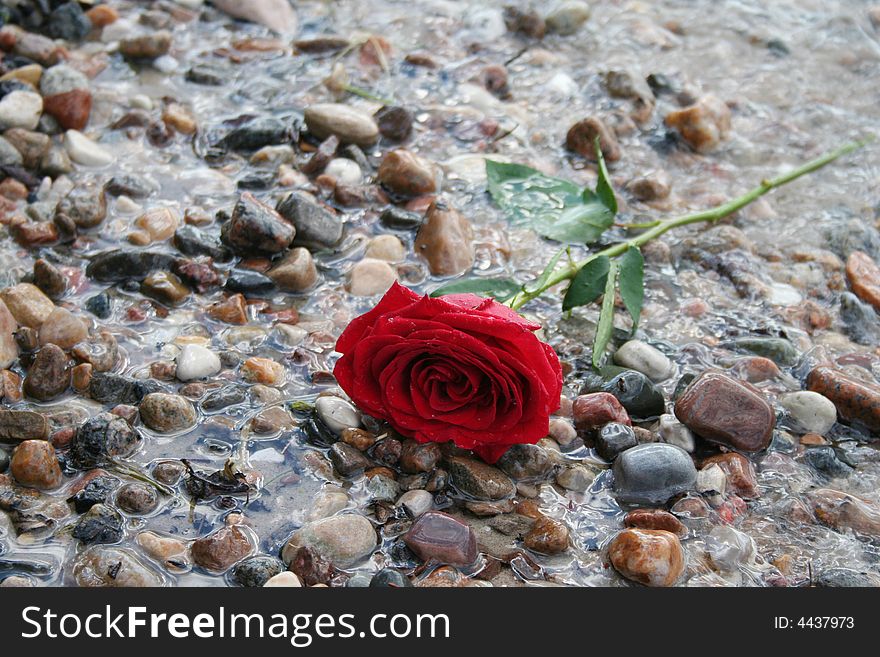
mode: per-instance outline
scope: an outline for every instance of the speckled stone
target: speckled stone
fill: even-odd
[[[452,565],[468,565],[474,562],[477,556],[476,537],[471,527],[442,512],[430,511],[421,515],[404,537],[405,544],[423,561],[433,560]]]
[[[738,450],[753,452],[764,449],[769,445],[775,423],[775,414],[771,406],[759,391],[749,385],[730,378],[723,374],[709,371],[703,374],[691,383],[676,401],[674,410],[677,418],[690,429],[704,438]]]
[[[671,586],[681,577],[685,566],[685,556],[678,537],[673,533],[662,530],[625,529],[616,536],[609,545],[608,556],[615,569],[626,578],[645,585],[655,587]]]
[[[812,370],[807,379],[807,388],[828,398],[833,402],[841,419],[851,423],[861,424],[872,431],[880,431],[880,385],[859,380],[841,371],[825,366],[821,366]]]

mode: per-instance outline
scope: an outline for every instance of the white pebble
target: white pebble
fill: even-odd
[[[706,541],[706,550],[714,565],[721,571],[731,571],[737,569],[741,566],[753,563],[757,555],[757,550],[754,540],[748,535],[729,526],[720,525],[714,528],[709,534]]]
[[[660,415],[658,433],[664,442],[680,447],[691,454],[695,449],[695,439],[692,432],[673,415],[669,414]]]
[[[272,577],[266,581],[263,587],[303,587],[297,575],[289,571],[284,571]]]
[[[144,94],[135,94],[130,99],[130,106],[136,109],[151,110],[154,106],[152,99],[148,96]]]
[[[22,90],[16,90],[9,93],[0,100],[0,130],[6,130],[12,128],[22,128],[33,131],[38,125],[43,108],[43,99],[38,93]]]
[[[362,178],[362,171],[358,164],[352,160],[344,158],[337,158],[330,161],[325,168],[324,173],[335,178],[338,184],[345,186],[356,186],[360,185]]]
[[[712,464],[698,471],[695,488],[700,494],[707,494],[711,496],[723,496],[726,490],[727,480],[726,475],[718,464]]]
[[[332,396],[322,396],[316,402],[316,410],[320,418],[329,429],[335,433],[340,434],[344,429],[351,428],[359,428],[361,423],[360,413],[350,403],[338,397]]]
[[[658,382],[669,378],[674,373],[674,365],[665,355],[653,346],[638,340],[630,340],[620,347],[615,353],[613,357],[614,362],[620,366],[636,370],[644,374],[653,381]]]
[[[153,67],[159,71],[167,74],[176,71],[179,67],[179,62],[173,57],[167,54],[156,58],[152,63]]]
[[[837,420],[837,414],[836,407],[829,399],[818,393],[810,391],[799,391],[784,395],[779,400],[781,405],[800,428],[806,432],[824,435],[831,429]]]
[[[217,374],[221,369],[221,363],[217,354],[204,346],[193,344],[186,344],[181,350],[176,359],[177,363],[176,377],[182,381],[190,381],[203,378]]]
[[[65,134],[65,146],[70,157],[73,161],[84,166],[97,167],[102,167],[108,165],[113,162],[114,158],[112,154],[77,130],[68,130]]]
[[[386,262],[371,258],[364,258],[353,267],[349,287],[351,294],[357,296],[372,296],[381,294],[388,290],[397,279],[396,271]]]
[[[429,510],[433,507],[433,496],[430,492],[420,489],[406,491],[397,501],[396,506],[405,508],[414,519]]]

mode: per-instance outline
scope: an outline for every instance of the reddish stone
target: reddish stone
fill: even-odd
[[[576,398],[573,404],[572,413],[577,428],[584,430],[596,429],[611,422],[623,424],[631,427],[631,421],[627,412],[615,396],[609,393],[600,392],[583,395]]]
[[[207,310],[207,314],[214,319],[232,324],[242,325],[247,323],[247,315],[245,299],[243,295],[239,294],[235,294],[225,300],[211,305]]]
[[[731,452],[710,457],[704,460],[701,467],[703,468],[716,463],[727,476],[727,481],[731,491],[736,494],[745,498],[756,498],[760,496],[758,489],[754,466],[746,457],[737,453]]]
[[[709,371],[703,374],[689,385],[676,402],[674,411],[677,418],[690,429],[704,438],[738,450],[751,451],[763,450],[769,445],[775,423],[775,414],[771,406],[760,392],[748,384],[737,381],[721,373]]]
[[[833,489],[819,489],[809,494],[809,499],[816,517],[821,522],[838,531],[850,530],[871,537],[880,537],[880,505]]]
[[[536,520],[532,527],[524,537],[523,542],[526,547],[536,552],[549,555],[558,554],[568,549],[569,545],[569,530],[562,522],[545,517]]]
[[[53,222],[33,222],[24,220],[22,221],[17,221],[10,226],[10,234],[21,246],[26,247],[55,243],[58,239],[58,233],[57,228]]]
[[[27,440],[20,443],[13,454],[10,464],[10,471],[15,479],[22,485],[44,490],[56,488],[62,483],[62,473],[53,445],[44,440]]]
[[[737,360],[731,369],[731,372],[736,374],[750,383],[756,383],[773,379],[779,376],[781,373],[775,362],[765,357],[748,357]]]
[[[848,422],[862,425],[874,432],[880,431],[880,385],[863,381],[841,371],[825,366],[821,366],[812,370],[807,379],[807,389],[825,396],[833,402],[840,418]]]
[[[477,559],[476,537],[470,526],[444,513],[436,511],[428,511],[419,517],[404,537],[404,541],[413,553],[424,562],[432,560],[453,565],[470,565]]]
[[[661,509],[638,509],[628,512],[624,519],[624,526],[628,528],[633,528],[655,530],[662,530],[670,532],[679,536],[685,536],[688,530],[683,523],[670,513]]]
[[[83,130],[88,123],[92,104],[92,97],[90,91],[83,89],[75,89],[70,91],[49,96],[44,98],[44,111],[52,116],[66,129]]]
[[[118,19],[118,12],[113,8],[107,5],[99,5],[89,9],[86,13],[86,15],[92,23],[95,28],[102,28],[113,23]]]
[[[684,571],[685,564],[684,553],[678,537],[671,532],[660,530],[624,529],[609,543],[608,556],[615,569],[626,578],[648,586],[671,586],[678,580]]]
[[[880,269],[870,256],[860,251],[855,251],[850,254],[846,264],[846,276],[852,290],[860,299],[872,305],[876,310],[880,310]]]

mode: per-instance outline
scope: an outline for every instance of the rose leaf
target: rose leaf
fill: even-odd
[[[610,178],[600,144],[599,138],[596,136],[595,144],[598,166],[598,178],[596,190],[596,195],[602,203],[612,214],[612,216],[617,214],[618,207],[613,188],[610,182]]]
[[[542,290],[554,272],[557,264],[560,259],[568,250],[567,248],[563,248],[553,256],[541,274],[534,280],[526,284],[523,289],[528,293],[534,293]]]
[[[633,320],[633,330],[637,329],[644,298],[644,259],[638,247],[631,245],[619,260],[619,287],[621,297]]]
[[[612,335],[615,297],[615,286],[618,274],[618,262],[609,260],[609,269],[606,282],[603,301],[593,346],[592,361],[594,368],[599,369],[604,361],[605,351]]]
[[[494,298],[500,302],[508,300],[521,290],[521,285],[512,279],[506,278],[468,278],[451,282],[441,286],[430,293],[430,297],[437,297],[449,294],[456,294],[471,293]]]
[[[608,276],[610,261],[607,256],[599,256],[589,262],[577,272],[564,296],[562,307],[564,311],[580,306],[586,305],[596,300],[602,293],[605,287]]]

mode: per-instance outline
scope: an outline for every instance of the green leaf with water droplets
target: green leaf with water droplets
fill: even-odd
[[[568,288],[564,297],[562,307],[564,311],[580,306],[586,305],[596,300],[604,292],[610,266],[610,259],[606,256],[599,256],[589,262],[578,271]]]
[[[486,160],[488,191],[497,205],[506,212],[509,219],[513,224],[530,228],[548,238],[565,243],[584,244],[595,242],[613,223],[615,211],[611,209],[599,195],[565,180],[546,175],[528,166]]]
[[[644,299],[644,259],[638,247],[631,245],[619,259],[619,287],[621,297],[633,320],[633,332],[637,328]]]
[[[468,278],[454,281],[441,286],[430,293],[430,297],[437,297],[449,294],[459,294],[470,293],[493,298],[502,303],[511,298],[522,289],[520,284],[510,278]]]
[[[612,216],[617,214],[618,207],[615,194],[612,186],[610,182],[610,178],[600,144],[599,138],[596,136],[595,144],[598,166],[598,179],[595,194],[602,203],[612,214]]]
[[[594,367],[599,369],[604,362],[605,350],[612,336],[615,295],[615,286],[618,274],[618,263],[611,259],[605,286],[603,301],[593,346],[592,362]]]

